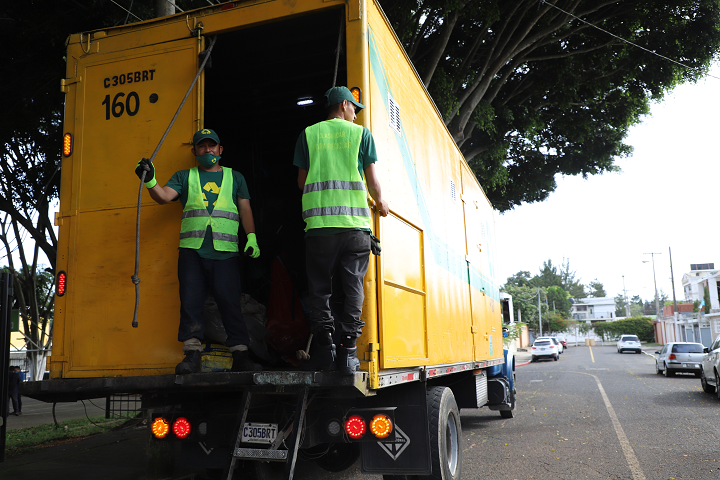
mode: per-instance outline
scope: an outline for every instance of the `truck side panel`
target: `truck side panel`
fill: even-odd
[[[378,148],[384,193],[390,200],[391,216],[380,222],[380,234],[385,248],[379,262],[381,355],[383,368],[462,362],[470,359],[485,360],[502,356],[499,308],[494,308],[498,298],[497,282],[493,281],[490,245],[479,253],[475,237],[486,238],[493,224],[492,209],[442,121],[379,7],[374,2],[368,6],[370,74],[371,126]],[[467,201],[473,201],[477,211],[467,229],[464,208]],[[474,242],[472,252],[465,240]],[[423,255],[413,255],[420,247]]]

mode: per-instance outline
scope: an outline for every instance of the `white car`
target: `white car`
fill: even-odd
[[[720,388],[717,387],[720,385],[720,336],[718,336],[711,345],[711,346],[705,349],[706,354],[703,357],[701,361],[701,368],[700,377],[703,390],[707,393],[711,393],[715,392],[720,399]]]
[[[559,355],[557,347],[551,339],[547,337],[542,337],[535,340],[531,349],[531,362],[535,362],[541,358],[551,358],[557,362],[559,358]]]
[[[677,373],[681,372],[692,373],[699,378],[701,377],[701,366],[705,353],[705,349],[702,344],[693,342],[672,342],[665,345],[661,351],[655,352],[656,356],[656,374],[663,374],[667,377],[673,376]]]
[[[617,349],[618,353],[622,353],[625,351],[632,351],[637,354],[642,353],[641,347],[641,343],[636,335],[621,335],[617,343]]]
[[[562,354],[564,352],[564,348],[562,343],[557,337],[553,337],[548,336],[544,337],[539,337],[535,340],[550,340],[556,347],[558,354]]]

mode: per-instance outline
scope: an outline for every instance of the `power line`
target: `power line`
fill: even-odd
[[[541,3],[552,7],[579,21],[588,25],[604,33],[635,47],[654,55],[690,70],[694,70],[702,72],[698,68],[689,66],[670,58],[657,53],[642,46],[625,39],[574,15],[553,4],[549,3],[545,0],[540,0]],[[720,77],[717,77],[708,73],[707,76],[720,80]]]

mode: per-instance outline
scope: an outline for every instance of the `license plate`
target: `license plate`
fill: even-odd
[[[247,443],[252,443],[271,444],[276,439],[278,431],[278,424],[254,423],[245,423],[242,434],[242,442]]]
[[[539,349],[540,351],[544,351],[547,349],[543,347],[540,347]]]

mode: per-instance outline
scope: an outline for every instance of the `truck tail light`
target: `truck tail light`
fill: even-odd
[[[362,103],[362,93],[360,88],[356,86],[351,88],[350,91],[354,98],[356,102],[363,104]]]
[[[56,282],[56,296],[63,296],[66,292],[66,272],[61,271],[57,273]]]
[[[365,434],[367,430],[367,426],[365,420],[361,417],[357,415],[353,415],[345,421],[345,430],[348,435],[351,439],[358,439],[362,438]]]
[[[174,421],[172,428],[173,432],[176,436],[178,438],[182,439],[187,438],[191,431],[191,426],[189,421],[185,417],[180,417]]]
[[[392,431],[393,427],[389,417],[383,414],[379,414],[374,416],[374,417],[370,423],[370,431],[378,438],[387,438]]]
[[[65,133],[63,137],[63,156],[67,157],[71,155],[72,154],[73,144],[73,138],[71,133]]]
[[[159,439],[165,438],[168,434],[170,430],[169,423],[163,417],[158,417],[152,422],[151,429],[153,436]]]

